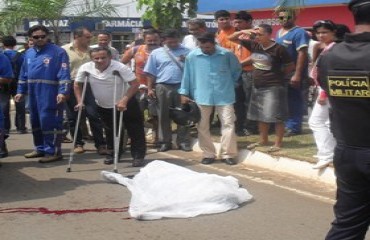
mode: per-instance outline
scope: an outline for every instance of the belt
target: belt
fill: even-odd
[[[181,84],[181,82],[177,83],[169,83],[159,82],[161,83],[157,83],[155,84],[168,85],[177,85]]]

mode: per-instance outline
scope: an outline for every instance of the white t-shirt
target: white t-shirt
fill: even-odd
[[[136,80],[135,74],[131,70],[130,68],[123,64],[117,61],[112,60],[108,68],[102,72],[95,68],[95,63],[91,61],[82,65],[79,69],[75,81],[84,83],[85,79],[85,72],[89,73],[87,80],[89,82],[97,104],[103,108],[114,108],[115,104],[123,97],[129,87],[128,82]],[[117,82],[116,93],[116,98],[113,103],[115,78]],[[114,71],[118,71],[119,76],[112,75]]]
[[[198,47],[198,42],[196,38],[192,35],[186,35],[183,40],[182,43],[183,46],[191,50],[192,50]]]

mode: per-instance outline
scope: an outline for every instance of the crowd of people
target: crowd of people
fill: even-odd
[[[269,152],[279,151],[283,146],[283,137],[302,134],[302,122],[307,106],[307,88],[312,84],[318,93],[309,121],[318,148],[316,168],[323,168],[333,161],[337,178],[337,201],[334,207],[335,219],[326,239],[330,240],[349,239],[364,239],[369,226],[370,200],[369,192],[370,166],[369,108],[370,46],[370,0],[351,0],[348,6],[355,20],[355,32],[351,35],[347,26],[328,20],[320,20],[313,23],[312,36],[306,30],[295,25],[296,12],[283,10],[276,13],[282,26],[274,40],[271,25],[252,26],[252,16],[244,11],[238,12],[232,20],[231,14],[223,9],[214,14],[219,27],[216,34],[209,32],[203,20],[193,19],[188,21],[189,34],[181,41],[181,34],[175,30],[167,30],[163,35],[154,29],[145,30],[142,41],[136,41],[120,58],[116,50],[110,46],[110,33],[102,32],[97,33],[98,45],[91,46],[92,32],[83,26],[74,30],[72,42],[61,47],[49,42],[49,31],[44,25],[35,25],[28,30],[30,48],[22,54],[15,50],[16,40],[10,36],[3,37],[2,41],[4,48],[0,56],[0,158],[7,157],[8,151],[4,140],[8,137],[10,126],[9,102],[12,97],[15,101],[15,126],[20,134],[27,133],[25,113],[29,110],[34,150],[23,157],[39,159],[40,164],[62,160],[62,142],[67,140],[66,131],[70,129],[74,144],[74,153],[84,153],[84,147],[79,114],[83,109],[89,123],[98,154],[106,155],[105,164],[113,164],[113,154],[120,156],[122,149],[114,147],[117,134],[117,125],[124,124],[131,141],[132,166],[139,167],[143,165],[146,152],[146,142],[144,130],[144,112],[148,110],[146,118],[151,120],[160,152],[173,150],[171,109],[185,110],[185,105],[197,106],[200,119],[197,124],[199,145],[203,153],[202,164],[212,164],[218,156],[211,139],[210,126],[212,119],[218,118],[221,126],[221,158],[228,165],[237,164],[237,151],[236,137],[258,131],[260,136],[259,141],[249,145],[247,149],[269,144],[268,137],[270,125],[275,127],[276,139]],[[189,124],[178,124],[177,129],[176,146],[183,151],[191,151]],[[63,123],[67,119],[68,129]]]
[[[61,144],[68,141],[68,131],[74,140],[73,153],[84,154],[85,136],[91,136],[98,154],[107,156],[104,163],[112,164],[114,155],[112,111],[123,111],[123,124],[130,138],[133,166],[143,166],[146,148],[144,122],[149,122],[158,151],[163,152],[173,149],[171,108],[183,108],[190,102],[196,102],[201,116],[197,126],[199,145],[203,153],[202,164],[212,164],[219,156],[227,165],[237,164],[237,152],[236,136],[246,136],[259,132],[260,140],[247,146],[250,151],[259,146],[269,146],[268,153],[282,150],[284,137],[301,134],[303,117],[307,107],[307,89],[312,81],[318,92],[318,97],[309,120],[318,148],[316,169],[326,167],[332,162],[334,148],[336,143],[330,130],[329,103],[318,83],[316,61],[349,31],[345,26],[328,20],[321,20],[314,23],[311,32],[295,25],[296,15],[294,11],[281,10],[276,14],[282,24],[274,39],[272,26],[265,24],[253,26],[253,16],[245,11],[238,11],[233,17],[227,10],[218,10],[214,15],[219,27],[216,33],[209,32],[203,19],[189,19],[187,25],[189,34],[183,37],[179,31],[170,29],[160,32],[153,28],[144,28],[141,40],[137,40],[121,54],[110,45],[111,33],[104,31],[96,32],[97,44],[91,45],[94,35],[87,27],[79,27],[73,31],[73,41],[60,47],[49,41],[49,31],[45,26],[39,25],[30,28],[28,34],[33,45],[24,54],[14,50],[16,42],[13,36],[3,37],[4,54],[8,57],[12,74],[3,74],[0,95],[3,120],[0,137],[1,145],[0,156],[4,158],[8,154],[5,141],[10,129],[10,99],[14,98],[16,110],[15,125],[19,133],[26,133],[26,104],[29,111],[35,150],[27,154],[25,158],[40,158],[39,162],[54,162],[62,159]],[[175,147],[184,151],[192,151],[189,125],[177,124]],[[215,118],[221,125],[221,153],[218,157],[211,138],[210,127]],[[272,129],[277,134],[271,147],[268,137]],[[79,109],[82,113],[81,121],[77,122]],[[114,83],[117,73],[120,80]],[[117,97],[114,101],[112,96],[117,93]],[[82,96],[85,84],[87,89]]]

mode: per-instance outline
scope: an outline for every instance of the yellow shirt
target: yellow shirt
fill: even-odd
[[[70,68],[71,80],[74,81],[76,77],[79,67],[85,63],[89,62],[91,60],[90,58],[89,51],[85,52],[81,52],[74,48],[73,43],[70,43],[63,46],[61,47],[64,49],[65,49],[69,57],[70,64]]]

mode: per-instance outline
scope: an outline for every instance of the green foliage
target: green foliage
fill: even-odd
[[[75,16],[76,18],[87,17],[110,17],[113,15],[118,16],[116,9],[117,5],[111,4],[111,0],[33,0],[4,0],[4,7],[0,12],[0,31],[8,34],[14,32],[15,26],[21,23],[25,19],[39,19],[50,20],[55,37],[56,42],[58,43],[59,27],[59,21],[54,21],[62,19],[65,16]]]
[[[181,28],[182,19],[182,15],[186,14],[190,17],[195,17],[197,8],[197,0],[138,0],[138,9],[141,10],[145,5],[145,14],[141,17],[145,20],[150,20],[152,25],[156,28],[162,29],[173,28]]]
[[[283,11],[287,11],[293,13],[293,12],[295,13],[299,12],[300,9],[304,7],[305,3],[305,0],[278,0],[275,10],[275,12]]]

